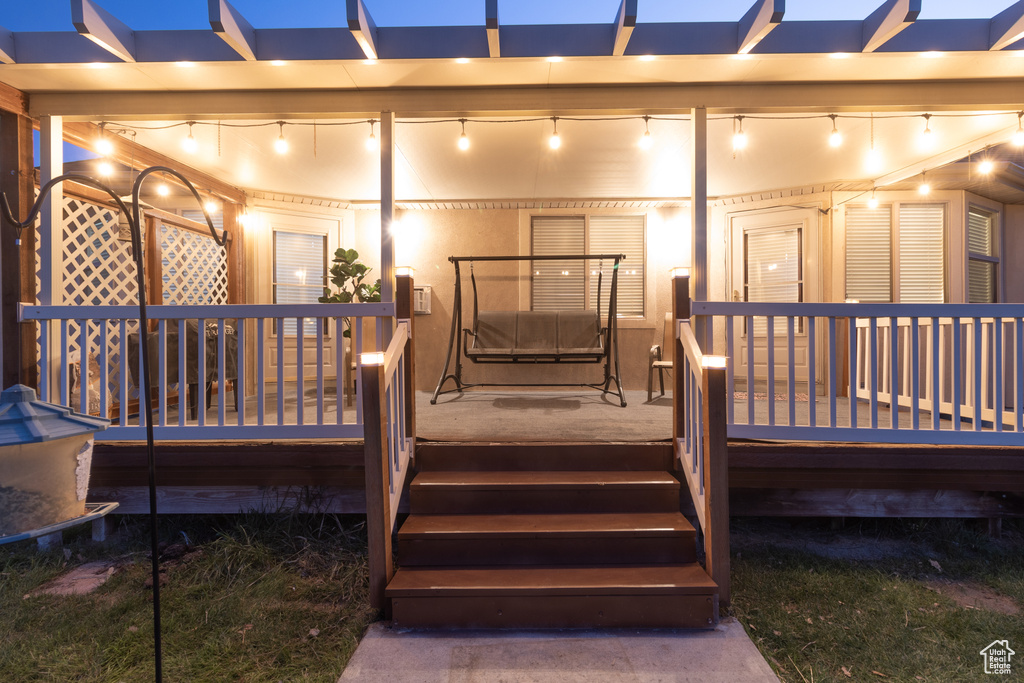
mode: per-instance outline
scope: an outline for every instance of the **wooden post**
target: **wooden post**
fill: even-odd
[[[416,423],[415,398],[416,382],[415,384],[414,335],[415,320],[414,307],[414,279],[411,269],[407,272],[401,272],[396,277],[396,318],[400,320],[404,319],[408,321],[409,327],[409,333],[404,352],[406,370],[404,380],[406,400],[406,432],[409,437],[415,439],[415,427]]]
[[[685,382],[682,344],[678,339],[678,331],[674,329],[673,334],[674,343],[672,351],[673,411],[673,449],[676,442],[685,435]],[[672,295],[673,327],[677,325],[677,320],[690,318],[690,292],[689,275],[678,273],[673,275],[672,284]]]
[[[163,303],[162,298],[163,291],[162,268],[162,251],[160,233],[160,225],[155,217],[146,214],[144,242],[144,252],[146,268],[146,291],[148,303],[154,305]],[[157,321],[151,319],[149,327],[151,332],[157,330]]]
[[[707,180],[708,162],[707,109],[694,107],[691,111],[691,195],[692,273],[693,298],[698,301],[708,301],[708,234]],[[701,352],[710,352],[712,341],[706,338],[706,326],[702,317],[694,323],[694,334]]]
[[[238,219],[241,209],[239,204],[225,202],[222,209],[223,217],[223,230],[228,236],[228,240],[225,246],[227,253],[227,270],[228,290],[227,295],[229,304],[243,304],[247,302],[245,285],[246,281],[245,236]]]
[[[35,323],[18,323],[18,303],[35,303],[35,231],[30,229],[23,231],[20,246],[15,244],[16,236],[14,228],[4,224],[0,229],[0,364],[2,368],[2,386],[6,387],[19,383],[37,387],[35,350],[36,344]],[[8,112],[0,112],[0,189],[7,197],[16,218],[25,219],[34,200],[33,124],[31,118]]]
[[[385,590],[394,573],[392,555],[390,501],[388,482],[389,472],[386,398],[384,390],[385,380],[383,363],[371,364],[364,363],[361,368],[361,373],[364,428],[364,456],[370,598],[370,603],[373,608],[387,610]]]
[[[392,227],[396,219],[395,210],[395,117],[394,112],[382,112],[380,116],[380,135],[381,207],[380,213],[381,221],[381,302],[395,302],[395,261],[394,238]],[[393,331],[393,320],[377,328],[378,350],[387,350]]]
[[[702,384],[703,398],[703,427],[705,522],[704,534],[707,571],[710,577],[719,585],[720,606],[727,606],[730,601],[730,575],[729,498],[726,392],[726,371],[724,367],[704,367]]]

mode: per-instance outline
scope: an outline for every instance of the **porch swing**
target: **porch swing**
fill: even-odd
[[[436,404],[438,396],[444,393],[462,392],[465,388],[508,386],[541,387],[589,387],[618,397],[621,407],[626,406],[619,374],[617,335],[617,291],[619,263],[626,257],[622,254],[581,255],[448,257],[455,270],[454,308],[448,349],[443,370],[430,402]],[[480,310],[474,262],[552,261],[556,260],[599,261],[596,308],[590,309],[562,309],[551,311],[512,311]],[[603,380],[599,383],[467,383],[463,381],[463,356],[476,364],[603,364]],[[472,327],[462,328],[462,282],[460,265],[469,261],[473,296]],[[606,260],[613,263],[607,307],[607,324],[602,326],[601,306],[602,302],[603,264]],[[448,379],[454,380],[455,388],[441,391]],[[455,357],[455,373],[448,373],[453,353]],[[463,332],[460,345],[459,329]]]

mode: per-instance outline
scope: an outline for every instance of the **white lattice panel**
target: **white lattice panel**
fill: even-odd
[[[209,238],[172,226],[161,224],[161,240],[163,293],[162,302],[168,304],[214,305],[228,303],[227,259],[225,250]]]

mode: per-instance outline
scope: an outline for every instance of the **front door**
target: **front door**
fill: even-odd
[[[817,237],[819,212],[817,208],[793,208],[733,215],[729,218],[731,247],[731,294],[734,301],[763,302],[818,302],[818,252]],[[786,318],[779,316],[774,319],[773,334],[775,377],[774,391],[784,391],[787,378],[791,344],[796,373],[797,391],[805,391],[808,378],[808,327],[805,319],[795,319],[791,340]],[[740,387],[748,376],[748,348],[753,344],[755,391],[767,391],[764,386],[756,386],[768,378],[768,322],[767,317],[753,317],[752,324],[741,318],[733,321],[734,357],[735,376]],[[770,313],[770,306],[765,306],[765,314]]]

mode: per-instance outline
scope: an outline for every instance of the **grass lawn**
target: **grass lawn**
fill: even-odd
[[[783,681],[978,681],[992,679],[1019,680],[1024,674],[1024,527],[1018,522],[1005,522],[1002,539],[987,538],[980,522],[951,520],[847,520],[844,528],[833,530],[830,520],[734,520],[732,527],[733,612]],[[1017,653],[1010,676],[986,676],[980,651],[995,640],[1006,640]]]
[[[164,676],[166,681],[336,681],[374,614],[367,601],[366,544],[362,518],[327,515],[250,515],[162,517],[160,537],[168,542],[164,561],[166,582],[161,587]],[[105,547],[92,544],[86,528],[65,538],[64,552],[37,553],[32,541],[0,547],[0,681],[75,681],[132,682],[153,680],[152,609],[147,518],[121,517],[119,538]],[[114,561],[113,576],[93,593],[79,596],[36,595],[41,585],[72,568],[100,558]]]

